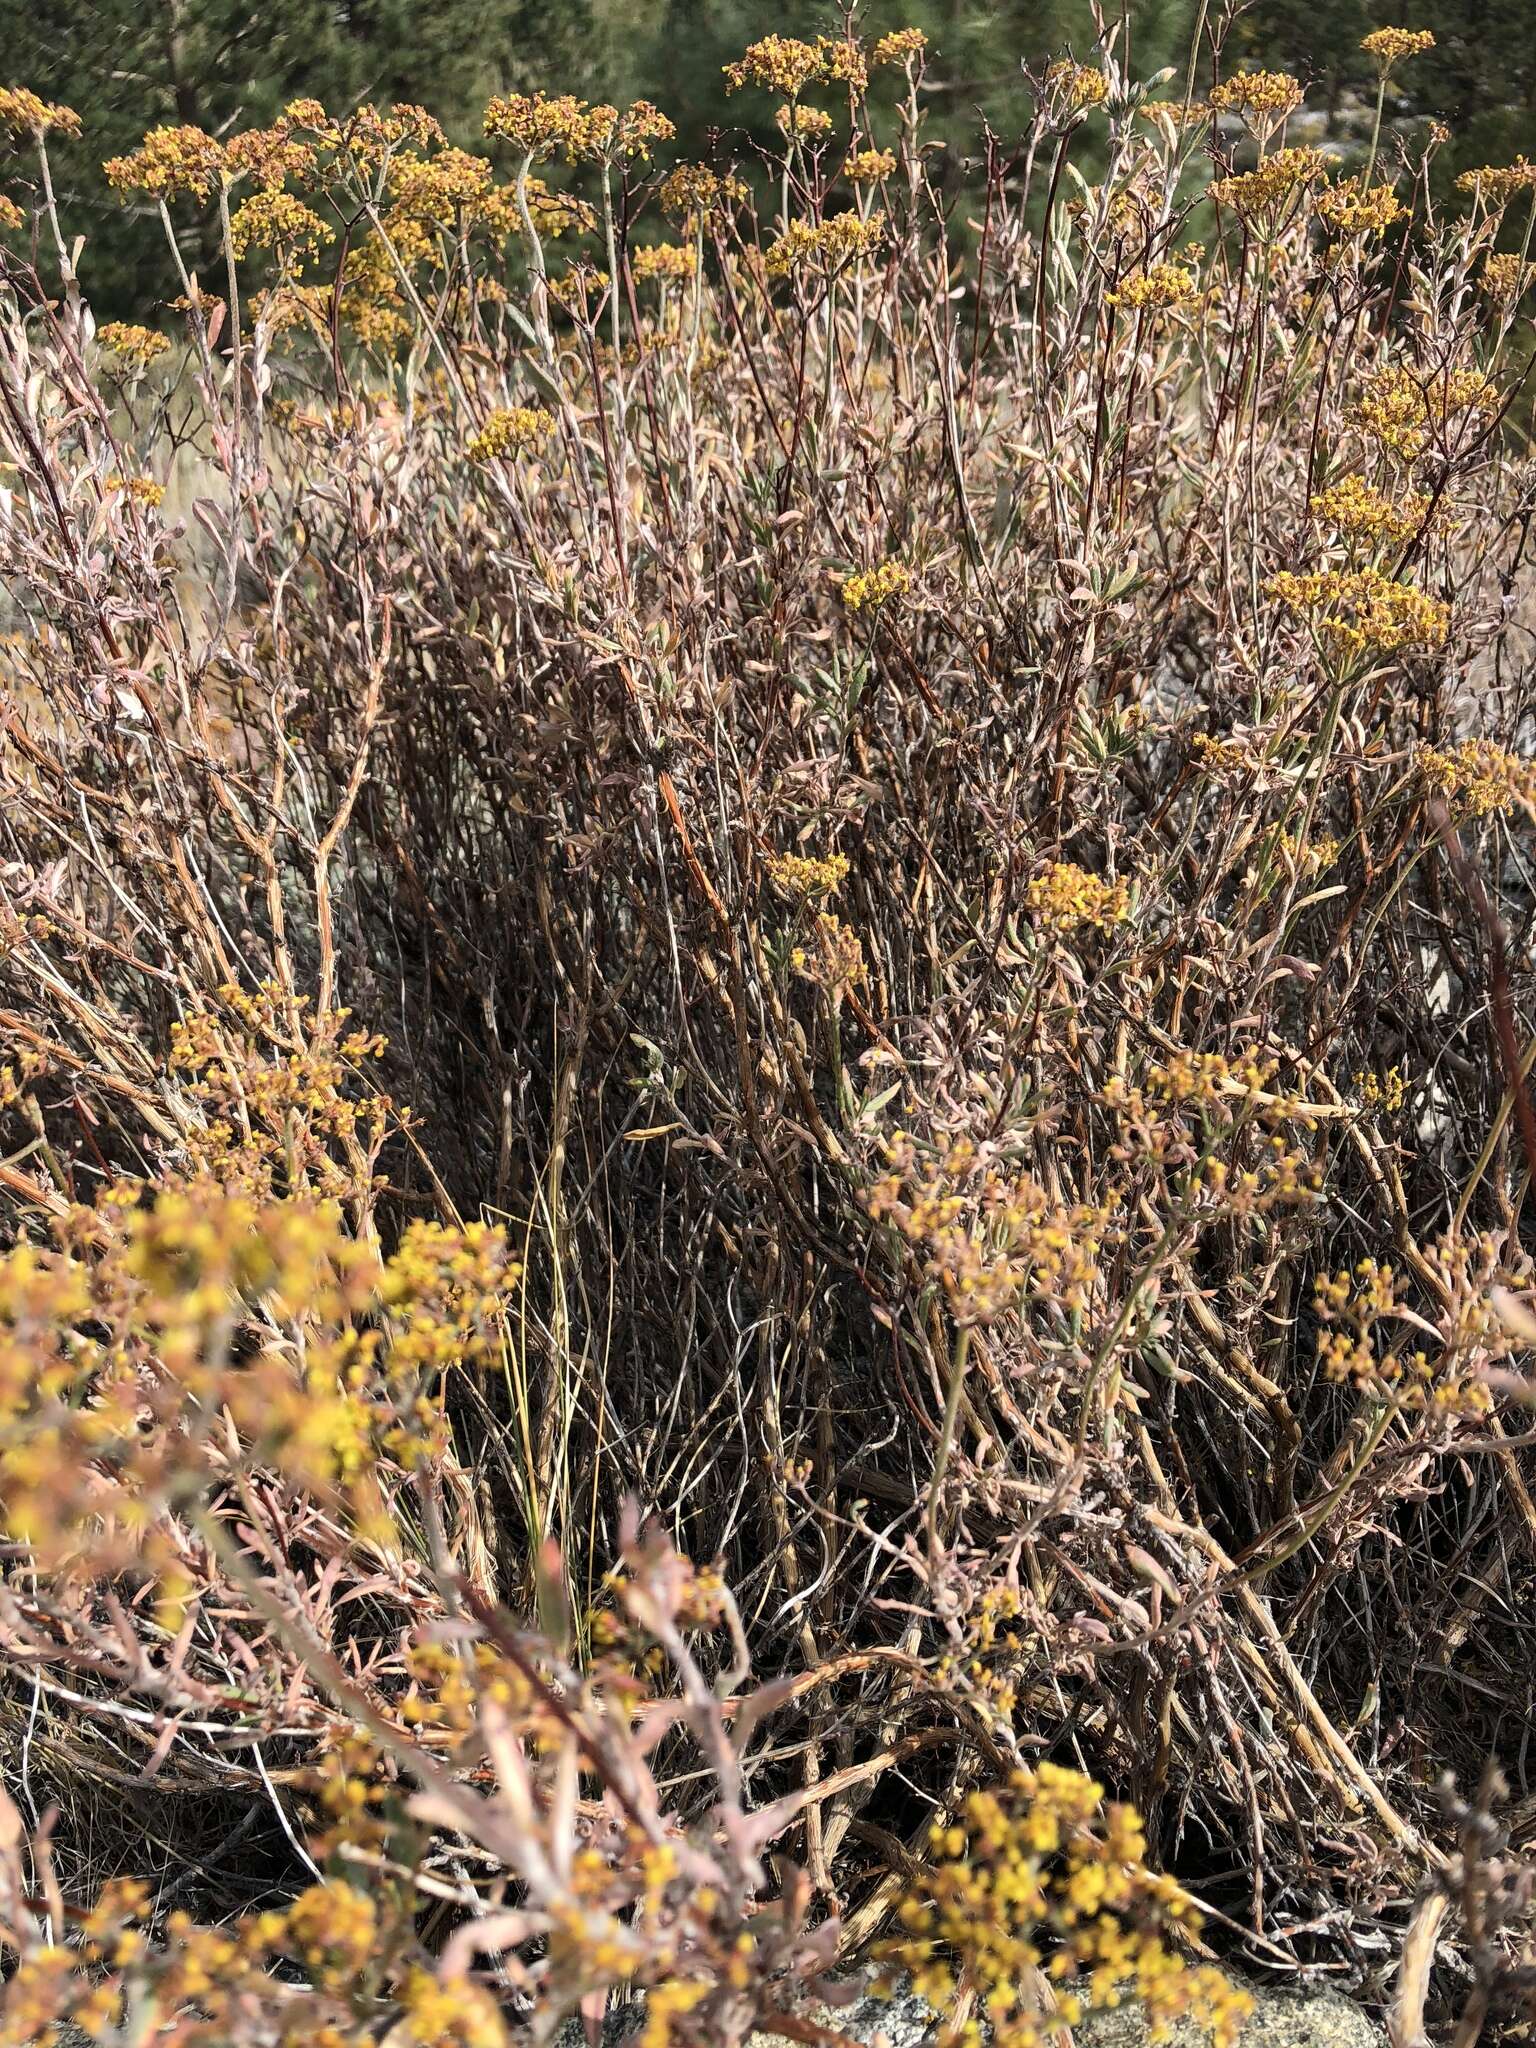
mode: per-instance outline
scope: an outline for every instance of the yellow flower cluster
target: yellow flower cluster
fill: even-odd
[[[790,101],[796,100],[809,86],[848,83],[860,89],[867,83],[867,66],[860,48],[852,41],[819,36],[814,46],[800,39],[772,34],[750,45],[741,59],[722,67],[729,91],[733,92],[751,84],[765,88]]]
[[[507,2033],[495,2000],[487,1990],[463,1976],[445,1978],[420,1966],[410,1971],[401,1990],[402,2026],[393,2032],[403,2048],[505,2048]]]
[[[837,215],[816,224],[797,219],[769,247],[763,260],[769,278],[782,278],[811,263],[833,268],[868,258],[878,249],[885,235],[885,213],[876,212],[866,220],[851,212]]]
[[[344,1029],[348,1013],[334,1010],[323,1020],[308,1020],[302,1001],[289,1007],[276,987],[264,984],[253,993],[223,986],[209,1005],[172,1026],[170,1066],[191,1098],[207,1120],[185,1140],[193,1170],[260,1197],[303,1189],[339,1199],[356,1199],[367,1187],[367,1160],[379,1150],[392,1111],[388,1098],[372,1091],[354,1094],[350,1075],[382,1050],[382,1040]]]
[[[1469,1303],[1471,1312],[1453,1312],[1437,1358],[1421,1346],[1405,1352],[1390,1343],[1380,1326],[1401,1322],[1416,1330],[1425,1326],[1405,1308],[1403,1280],[1390,1264],[1365,1257],[1351,1271],[1319,1275],[1313,1286],[1319,1320],[1318,1359],[1327,1377],[1336,1382],[1350,1382],[1402,1408],[1440,1418],[1487,1415],[1493,1405],[1489,1390],[1478,1374],[1479,1353],[1500,1354],[1503,1344],[1497,1321],[1484,1302]],[[1453,1277],[1465,1281],[1476,1247],[1442,1246],[1439,1250]]]
[[[1368,378],[1354,416],[1359,426],[1404,461],[1415,461],[1433,442],[1443,440],[1454,418],[1469,412],[1487,420],[1499,412],[1499,396],[1489,377],[1480,370],[1432,370],[1420,376],[1404,365],[1389,365]]]
[[[682,281],[692,278],[696,271],[696,254],[692,248],[666,243],[641,246],[633,252],[631,266],[635,278],[640,281]]]
[[[906,594],[912,585],[911,572],[897,560],[887,560],[871,570],[854,573],[843,580],[840,591],[843,604],[851,613],[873,611]]]
[[[745,199],[746,187],[742,181],[732,176],[723,176],[703,165],[681,164],[668,173],[660,188],[660,202],[663,210],[669,217],[693,223],[702,217],[721,212]]]
[[[1320,219],[1337,234],[1348,237],[1364,234],[1382,234],[1408,213],[1387,184],[1380,183],[1367,187],[1361,179],[1352,177],[1320,192],[1317,201],[1317,212]]]
[[[1230,205],[1244,219],[1273,219],[1301,192],[1328,176],[1328,160],[1320,148],[1296,147],[1276,151],[1252,170],[1211,182],[1206,194],[1214,203]]]
[[[1188,2019],[1209,2034],[1216,2048],[1232,2048],[1252,2007],[1251,1997],[1214,1968],[1188,1965],[1167,1945],[1166,1929],[1200,1925],[1192,1903],[1177,1885],[1148,1871],[1141,1822],[1129,1807],[1104,1804],[1103,1788],[1083,1774],[1048,1763],[1014,1773],[1002,1787],[970,1793],[956,1823],[935,1822],[929,1842],[930,1863],[898,1909],[901,1935],[882,1946],[882,1959],[911,1973],[916,1991],[943,2011],[953,2007],[962,1983],[978,1988],[991,2039],[1001,2048],[1045,2048],[1093,2010],[1115,2006],[1129,1993],[1141,2001],[1154,2038],[1164,2038],[1175,2022]],[[947,2048],[980,2048],[982,2026],[973,2020],[942,2035]],[[1047,1986],[1034,1998],[1027,1989],[1044,1971]]]
[[[17,232],[25,225],[25,217],[20,207],[8,195],[0,194],[0,232]]]
[[[1525,760],[1487,738],[1470,738],[1444,750],[1422,745],[1415,758],[1418,773],[1431,793],[1448,804],[1459,817],[1478,819],[1536,805],[1536,762]]]
[[[1129,918],[1130,892],[1126,881],[1108,882],[1071,862],[1052,862],[1025,886],[1025,907],[1038,928],[1059,938],[1083,929],[1107,930]]]
[[[1069,59],[1063,59],[1051,65],[1046,74],[1046,87],[1059,97],[1070,110],[1079,111],[1102,105],[1108,98],[1108,82],[1102,71],[1096,67],[1076,63]]]
[[[544,408],[519,407],[494,409],[483,426],[465,443],[465,451],[471,462],[486,463],[505,455],[526,453],[535,448],[554,431],[554,419]]]
[[[1430,499],[1416,492],[1394,502],[1366,482],[1359,474],[1352,474],[1314,496],[1310,502],[1311,515],[1351,541],[1400,544],[1418,531],[1429,513]]]
[[[883,67],[906,64],[923,56],[927,46],[927,38],[923,31],[913,27],[883,33],[875,43],[871,56],[872,65]]]
[[[1459,175],[1455,183],[1459,191],[1476,198],[1491,209],[1503,208],[1517,195],[1536,188],[1536,167],[1521,154],[1512,164],[1505,166],[1485,166],[1469,170]]]
[[[925,1153],[908,1133],[900,1132],[886,1146],[886,1172],[871,1185],[864,1203],[872,1218],[893,1224],[910,1243],[924,1252],[924,1275],[942,1285],[952,1316],[961,1327],[988,1323],[1023,1297],[1052,1302],[1078,1313],[1088,1308],[1112,1219],[1109,1208],[1054,1202],[1034,1180],[1000,1172],[985,1151],[964,1135],[950,1136]]]
[[[256,249],[279,252],[285,262],[292,262],[304,254],[315,255],[323,244],[334,240],[334,232],[317,214],[294,195],[283,190],[264,189],[245,202],[233,215],[230,226],[231,243],[237,257]]]
[[[1436,38],[1431,30],[1412,30],[1400,27],[1384,27],[1369,33],[1361,39],[1360,48],[1376,59],[1384,73],[1401,61],[1425,53],[1436,47]]]
[[[1319,1169],[1302,1148],[1286,1139],[1286,1125],[1310,1134],[1318,1123],[1307,1104],[1275,1085],[1278,1062],[1252,1046],[1230,1057],[1180,1049],[1147,1069],[1141,1084],[1113,1075],[1103,1090],[1103,1100],[1120,1118],[1124,1156],[1142,1158],[1164,1170],[1188,1174],[1189,1191],[1202,1193],[1219,1213],[1241,1220],[1283,1205],[1304,1205],[1314,1200],[1322,1183]],[[1213,1133],[1225,1131],[1229,1157],[1219,1156],[1213,1146]]]
[[[1110,302],[1133,310],[1162,310],[1189,300],[1196,292],[1196,281],[1192,272],[1179,263],[1161,261],[1121,284],[1116,291],[1108,295]]]
[[[790,854],[773,854],[768,857],[767,866],[772,883],[792,897],[825,896],[835,893],[846,879],[849,868],[848,857],[842,854],[819,857]]]
[[[231,178],[249,177],[257,184],[270,190],[279,188],[288,180],[305,181],[317,170],[318,160],[314,146],[294,140],[292,124],[285,116],[271,127],[244,131],[231,137],[225,146],[227,167]]]
[[[1277,841],[1277,850],[1292,869],[1311,875],[1322,873],[1338,861],[1342,849],[1339,840],[1331,834],[1303,844],[1298,835],[1284,830]]]
[[[161,126],[149,131],[136,151],[107,161],[103,167],[108,184],[119,193],[138,192],[156,198],[188,197],[205,201],[230,176],[227,155],[222,145],[197,126]]]
[[[594,105],[568,94],[551,97],[541,92],[532,95],[516,94],[493,97],[486,107],[483,124],[485,135],[509,141],[530,160],[561,152],[570,161],[648,158],[656,144],[671,140],[676,133],[672,122],[647,101],[636,102],[623,112],[608,104]]]
[[[1352,1077],[1363,1109],[1392,1113],[1402,1108],[1407,1096],[1407,1085],[1400,1067],[1395,1065],[1380,1073],[1370,1070],[1359,1070]]]
[[[1504,305],[1510,305],[1523,296],[1536,278],[1536,264],[1524,259],[1516,252],[1494,252],[1485,257],[1479,281],[1480,288],[1492,299]]]
[[[776,123],[782,133],[797,140],[810,141],[822,140],[831,134],[834,126],[831,115],[825,111],[799,102],[786,102],[777,110]]]
[[[151,509],[158,508],[163,501],[166,487],[148,476],[136,475],[125,479],[119,475],[109,475],[105,482],[108,490],[123,490],[134,501]]]
[[[1321,612],[1320,629],[1351,655],[1367,651],[1389,653],[1436,647],[1446,639],[1450,620],[1449,605],[1370,567],[1351,571],[1281,572],[1266,580],[1264,593],[1298,610]]]
[[[133,323],[109,322],[98,329],[96,337],[98,344],[121,361],[141,370],[169,351],[172,345],[169,337],[160,331]]]
[[[895,172],[897,160],[893,152],[880,149],[870,149],[849,155],[843,166],[843,175],[852,183],[876,183],[891,176]]]
[[[850,989],[867,981],[868,975],[861,942],[857,934],[830,911],[818,911],[814,917],[811,944],[794,946],[790,955],[790,967],[797,975],[819,987],[838,1000]]]
[[[1304,94],[1299,81],[1289,73],[1261,70],[1239,73],[1213,86],[1209,95],[1209,105],[1217,111],[1239,114],[1253,127],[1265,130],[1286,118],[1301,105]]]
[[[61,104],[46,102],[26,88],[0,87],[0,128],[14,135],[26,134],[36,137],[55,131],[67,135],[78,135],[81,127],[80,117],[74,110]]]

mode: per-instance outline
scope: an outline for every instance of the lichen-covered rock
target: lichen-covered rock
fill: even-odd
[[[1356,2004],[1333,1990],[1274,1989],[1249,1985],[1256,2007],[1239,2038],[1239,2048],[1385,2048],[1386,2034]],[[1119,2008],[1092,2014],[1074,2032],[1075,2048],[1147,2048],[1150,2036],[1144,2014],[1133,2001]],[[1178,2024],[1167,2038],[1167,2048],[1204,2048],[1208,2038],[1192,2025]]]
[[[835,2008],[817,2007],[810,2016],[870,2048],[920,2048],[932,2038],[937,2018],[932,2008],[909,1990],[903,1989],[888,1997],[865,1992],[852,2003]],[[761,2032],[751,2035],[747,2048],[800,2048],[779,2033]]]
[[[1239,2038],[1239,2048],[1386,2048],[1386,2035],[1361,2008],[1336,1991],[1249,1986],[1256,2008]],[[904,1989],[891,1998],[863,1993],[845,2006],[815,2008],[809,2016],[868,2048],[922,2048],[937,2036],[938,2015],[923,2001]],[[1129,2001],[1116,2009],[1092,2013],[1073,2031],[1074,2048],[1151,2048],[1150,2028],[1139,2004]],[[1191,2025],[1181,2022],[1166,2036],[1166,2048],[1208,2048],[1208,2037]],[[638,2032],[639,2016],[632,2014],[605,2027],[603,2048],[617,2048]],[[748,2048],[800,2048],[782,2034],[761,2031],[750,2036]],[[569,2036],[569,2048],[580,2048],[582,2038],[578,2029]]]

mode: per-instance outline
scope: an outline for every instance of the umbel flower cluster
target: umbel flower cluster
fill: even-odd
[[[741,2048],[756,2032],[826,2042],[882,1940],[955,2038],[1044,2044],[1117,2000],[1239,2043],[1244,1996],[1205,1963],[1329,1973],[1418,2038],[1472,2041],[1527,1989],[1536,1880],[1434,1786],[1522,1768],[1533,1464],[1536,682],[1529,371],[1534,171],[1408,111],[1431,31],[1375,26],[1358,59],[1380,94],[1374,135],[1320,129],[1300,75],[1240,60],[1248,24],[1211,8],[1188,64],[1155,82],[1109,9],[1098,41],[1025,53],[1032,106],[1020,134],[969,136],[949,57],[915,28],[763,30],[719,78],[720,121],[690,161],[667,110],[524,81],[491,100],[470,148],[424,107],[290,103],[263,127],[155,126],[103,174],[165,250],[139,304],[92,306],[92,218],[75,218],[89,124],[22,84],[0,91],[0,1735],[0,2041],[43,2048],[546,2048],[577,2031],[654,2048]]]
[[[1104,1789],[1082,1774],[1047,1763],[1014,1773],[1005,1788],[969,1794],[956,1821],[935,1823],[929,1838],[932,1871],[900,1909],[901,1934],[884,1951],[942,2011],[952,2004],[962,1982],[977,1985],[998,2048],[1045,2048],[1096,2008],[1113,2007],[1129,1992],[1140,2001],[1155,2038],[1167,2038],[1174,2021],[1191,2020],[1220,2048],[1234,2048],[1254,2001],[1217,1970],[1186,1964],[1163,1939],[1163,1925],[1199,1927],[1190,1902],[1177,1886],[1145,1870],[1145,1838],[1135,1814],[1123,1806],[1104,1807]],[[942,2037],[959,2048],[981,2048],[983,2023],[975,2018]]]

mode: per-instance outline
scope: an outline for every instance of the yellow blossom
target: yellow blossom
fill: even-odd
[[[1396,503],[1386,498],[1355,473],[1315,495],[1310,504],[1311,515],[1351,540],[1401,543],[1418,531],[1428,513],[1430,500],[1422,494],[1411,493]]]
[[[1078,64],[1069,59],[1063,59],[1051,65],[1046,74],[1046,84],[1071,111],[1078,111],[1102,105],[1108,97],[1108,82],[1101,70],[1093,66]]]
[[[96,338],[99,346],[122,361],[142,370],[157,358],[170,350],[172,344],[169,337],[162,332],[132,323],[108,322],[98,330]]]
[[[801,220],[794,221],[768,248],[763,262],[770,278],[782,278],[809,264],[823,264],[830,268],[867,258],[877,250],[885,234],[885,213],[875,212],[866,220],[850,211],[815,224]]]
[[[227,177],[229,168],[226,152],[220,143],[195,126],[160,126],[147,133],[138,149],[126,156],[109,160],[103,167],[109,185],[118,192],[140,192],[160,199],[178,196],[207,199]]]
[[[1361,41],[1360,49],[1375,58],[1384,76],[1399,62],[1436,48],[1436,38],[1431,30],[1412,30],[1400,27],[1385,27],[1368,33]]]
[[[1219,204],[1227,204],[1243,218],[1273,220],[1298,193],[1327,177],[1328,161],[1322,150],[1307,146],[1280,150],[1263,160],[1255,169],[1211,182],[1206,195]]]
[[[1388,653],[1437,647],[1449,633],[1450,607],[1409,585],[1400,583],[1374,569],[1302,573],[1282,572],[1267,579],[1265,593],[1296,609],[1322,613],[1319,628],[1349,653],[1369,651]]]
[[[1406,215],[1407,210],[1386,184],[1380,183],[1367,188],[1359,178],[1349,178],[1321,192],[1317,201],[1318,216],[1335,232],[1344,236],[1383,233]]]
[[[1214,110],[1240,114],[1255,130],[1263,133],[1286,118],[1300,106],[1304,95],[1299,81],[1287,72],[1261,71],[1238,73],[1212,87],[1208,103]]]
[[[928,44],[924,31],[911,27],[884,33],[876,42],[871,55],[872,64],[879,67],[908,64],[923,55]]]
[[[843,580],[840,594],[845,607],[851,612],[872,611],[906,594],[911,584],[911,572],[896,560],[887,560],[871,570],[856,573]]]
[[[640,247],[633,252],[631,266],[636,279],[642,281],[679,281],[691,278],[696,272],[695,250],[672,244],[660,243]]]
[[[525,453],[534,448],[554,430],[554,419],[544,408],[519,407],[494,409],[483,426],[464,444],[470,460],[479,463],[489,462],[503,455]]]

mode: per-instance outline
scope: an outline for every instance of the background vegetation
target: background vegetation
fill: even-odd
[[[146,283],[158,273],[157,232],[123,211],[104,187],[99,166],[158,122],[192,122],[215,134],[268,121],[288,99],[314,95],[334,105],[412,101],[432,107],[455,143],[481,148],[480,111],[492,92],[562,86],[602,100],[650,99],[666,107],[688,156],[741,156],[751,169],[772,137],[765,108],[720,103],[720,71],[763,27],[749,0],[455,0],[429,6],[390,0],[335,7],[324,0],[147,0],[145,5],[58,0],[45,7],[3,0],[0,24],[12,76],[87,116],[91,146],[58,145],[58,173],[78,229],[93,237],[94,301],[103,312],[143,313]],[[927,32],[932,53],[927,89],[936,135],[950,144],[940,180],[954,193],[978,190],[981,120],[1017,135],[1031,105],[1020,65],[1041,51],[1092,47],[1094,30],[1089,0],[871,0],[858,11],[862,31],[871,37],[909,21]],[[1439,0],[1396,12],[1434,26],[1438,47],[1395,87],[1393,111],[1438,115],[1454,129],[1438,170],[1443,183],[1466,165],[1536,153],[1536,62],[1524,0]],[[1369,0],[1317,8],[1292,0],[1254,0],[1224,32],[1230,62],[1279,66],[1308,82],[1310,106],[1332,117],[1354,97],[1372,98],[1376,76],[1358,44],[1382,14]],[[1194,0],[1133,0],[1123,9],[1132,68],[1143,77],[1184,58],[1202,13]],[[814,0],[791,0],[776,17],[783,33],[812,35],[827,22]]]

